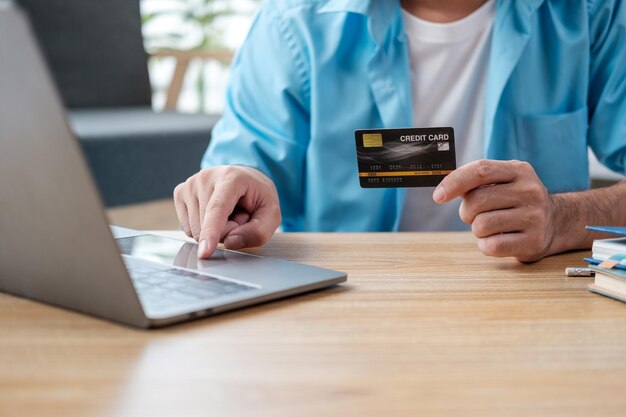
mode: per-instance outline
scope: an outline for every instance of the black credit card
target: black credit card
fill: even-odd
[[[430,187],[438,185],[441,180],[456,168],[454,129],[449,127],[388,129],[356,130],[355,134],[360,184],[362,188],[414,187]]]

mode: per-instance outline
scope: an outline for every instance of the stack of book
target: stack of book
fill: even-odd
[[[587,226],[587,229],[590,230],[611,233],[622,237],[595,240],[592,247],[592,258],[584,259],[590,263],[589,268],[595,272],[595,282],[589,285],[589,290],[593,292],[625,302],[626,302],[626,227]]]

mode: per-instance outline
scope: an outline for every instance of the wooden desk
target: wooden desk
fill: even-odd
[[[348,271],[348,284],[159,331],[141,331],[0,294],[0,416],[151,416],[344,416],[626,416],[626,305],[586,291],[589,279],[564,277],[564,266],[581,265],[585,251],[553,257],[529,266],[508,259],[485,258],[478,252],[470,234],[280,234],[258,253]]]

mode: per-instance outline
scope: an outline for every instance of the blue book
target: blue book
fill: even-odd
[[[586,226],[586,229],[592,231],[610,233],[617,236],[612,238],[594,240],[592,248],[592,256],[594,260],[604,261],[609,259],[618,262],[619,264],[626,265],[626,227],[608,226]],[[594,264],[597,262],[589,262]]]
[[[595,279],[594,283],[589,285],[588,289],[592,292],[602,295],[624,302],[626,302],[626,270],[618,269],[608,269],[599,267],[591,264],[590,267],[595,273]]]

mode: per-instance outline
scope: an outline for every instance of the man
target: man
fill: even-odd
[[[586,224],[626,225],[626,181],[601,190],[588,191],[588,145],[605,165],[623,174],[626,160],[626,6],[621,1],[530,0],[526,1],[442,0],[270,0],[263,6],[233,64],[225,111],[203,160],[203,170],[176,188],[174,195],[178,217],[186,233],[200,242],[199,257],[209,257],[220,240],[231,250],[265,243],[281,223],[285,231],[369,231],[459,229],[457,218],[470,225],[482,252],[491,256],[513,256],[522,261],[532,261],[563,251],[589,247],[594,236],[583,229]],[[353,131],[360,128],[424,127],[439,125],[455,127],[461,167],[446,177],[436,189],[361,189],[358,182]]]

